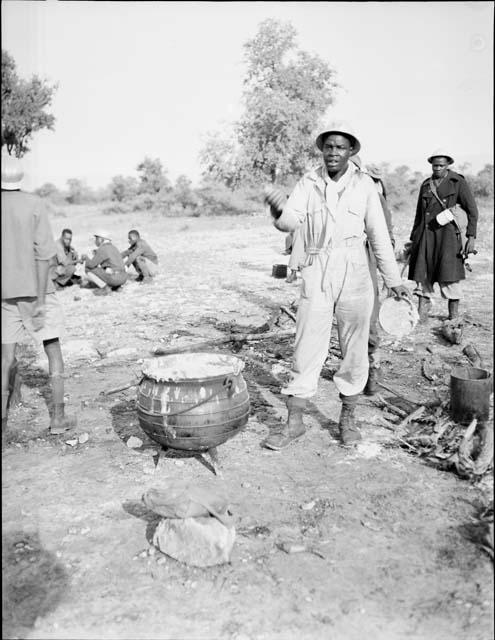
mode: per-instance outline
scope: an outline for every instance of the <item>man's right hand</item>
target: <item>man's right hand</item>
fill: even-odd
[[[265,202],[270,205],[270,212],[273,218],[277,219],[281,216],[284,205],[288,199],[282,192],[279,188],[271,186],[266,186],[264,189]]]
[[[33,324],[35,331],[39,331],[44,327],[45,323],[45,306],[43,303],[37,302],[34,308],[32,318]]]

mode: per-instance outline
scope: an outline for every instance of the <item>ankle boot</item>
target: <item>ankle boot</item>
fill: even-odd
[[[302,417],[306,404],[306,400],[292,396],[289,396],[287,400],[288,414],[288,419],[286,424],[279,426],[272,430],[271,434],[267,437],[263,443],[264,447],[274,450],[279,450],[286,447],[292,442],[303,435],[306,430],[303,423]]]
[[[63,402],[59,404],[54,404],[52,417],[50,423],[49,431],[51,435],[59,435],[77,426],[77,420],[75,416],[65,416],[65,406]]]
[[[349,446],[362,439],[355,418],[355,400],[356,396],[341,396],[343,400],[339,423],[339,430],[343,446]]]
[[[428,320],[428,315],[431,305],[431,300],[423,296],[419,296],[418,306],[419,322],[422,323],[426,323]]]
[[[449,299],[448,302],[448,306],[449,320],[453,320],[459,316],[459,299]]]
[[[375,395],[378,391],[378,386],[380,370],[379,367],[374,367],[370,366],[369,371],[367,383],[364,390],[364,394],[370,396]]]

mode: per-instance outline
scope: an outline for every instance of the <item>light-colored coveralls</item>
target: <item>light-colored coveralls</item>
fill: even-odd
[[[379,196],[372,179],[349,162],[348,169],[338,182],[332,181],[323,166],[305,175],[296,185],[275,225],[281,231],[297,231],[304,246],[306,256],[302,270],[301,296],[297,316],[294,361],[292,380],[281,393],[307,399],[315,394],[321,369],[327,357],[334,310],[336,316],[339,339],[343,360],[333,379],[339,392],[344,396],[356,395],[364,389],[368,375],[368,343],[370,320],[374,299],[374,290],[365,242],[369,241],[386,285],[391,288],[402,285]]]

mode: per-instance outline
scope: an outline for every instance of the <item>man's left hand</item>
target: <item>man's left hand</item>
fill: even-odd
[[[469,236],[465,244],[464,253],[466,256],[471,253],[474,253],[475,249],[475,240],[473,237]]]
[[[400,286],[392,287],[391,289],[396,297],[399,298],[405,298],[409,300],[411,300],[411,295],[408,289],[405,285],[398,285]]]

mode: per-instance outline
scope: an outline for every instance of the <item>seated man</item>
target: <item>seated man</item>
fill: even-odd
[[[55,285],[58,289],[80,283],[81,277],[75,274],[77,264],[81,262],[76,252],[71,245],[72,239],[72,231],[69,229],[64,229],[60,237],[55,244],[57,252],[55,258],[54,263],[51,268],[51,277]]]
[[[126,267],[133,265],[138,274],[137,280],[144,284],[150,282],[157,270],[158,258],[156,254],[145,240],[141,238],[138,230],[132,230],[128,232],[129,248],[121,254],[122,258],[128,258],[125,262]]]
[[[99,289],[95,291],[95,295],[107,295],[113,290],[119,289],[127,280],[127,275],[122,258],[119,251],[112,243],[109,232],[102,230],[98,230],[94,235],[97,248],[92,258],[85,255],[81,257],[85,262],[86,275],[89,281],[96,285]]]

